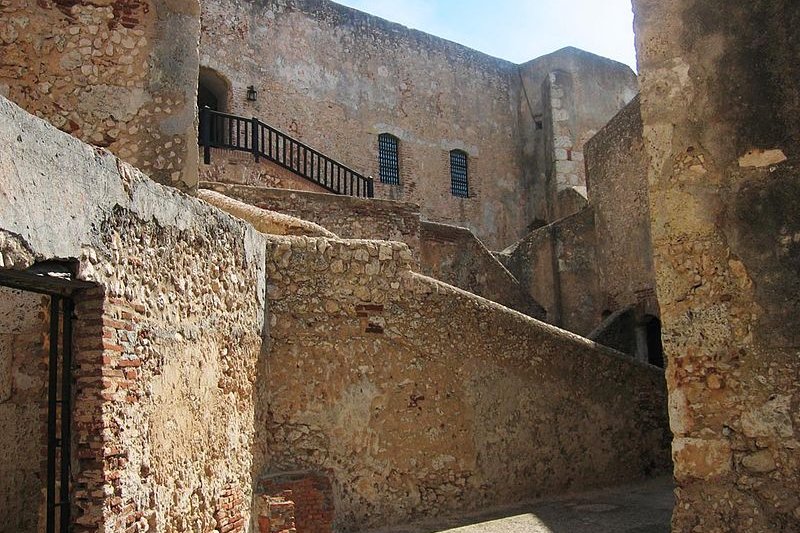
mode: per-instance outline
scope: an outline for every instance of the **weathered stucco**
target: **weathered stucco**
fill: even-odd
[[[638,57],[642,81],[642,113],[645,143],[649,156],[649,199],[656,279],[668,361],[667,374],[678,499],[672,525],[675,531],[721,531],[786,532],[800,530],[800,418],[800,356],[800,275],[800,121],[800,74],[797,59],[800,48],[800,5],[793,1],[635,0]]]
[[[183,188],[193,187],[197,182],[196,111],[200,3],[196,0],[129,0],[122,2],[77,0],[64,1],[44,0],[37,2],[9,0],[0,4],[0,93],[32,113],[46,119],[59,128],[89,143],[107,148],[124,160],[140,168],[160,182]]]

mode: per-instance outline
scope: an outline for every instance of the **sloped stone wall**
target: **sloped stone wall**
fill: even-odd
[[[547,322],[584,336],[588,335],[602,320],[602,316],[597,291],[595,226],[593,209],[587,209],[536,230],[500,254],[510,271],[535,300],[547,310]]]
[[[405,244],[301,237],[272,237],[267,257],[271,349],[266,377],[271,386],[259,391],[257,472],[330,471],[335,501],[335,531],[348,532],[501,504],[554,491],[614,483],[664,471],[669,463],[663,374],[612,351],[410,270],[412,254]]]
[[[421,255],[420,272],[434,278],[538,319],[545,320],[546,310],[535,301],[528,291],[468,229],[459,227],[422,221],[421,228]]]

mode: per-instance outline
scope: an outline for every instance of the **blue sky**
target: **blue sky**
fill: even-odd
[[[626,63],[636,70],[632,23],[631,0],[477,0],[334,0],[340,3],[465,45],[497,57],[521,63],[567,46],[573,46]]]

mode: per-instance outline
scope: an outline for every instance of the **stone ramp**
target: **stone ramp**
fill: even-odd
[[[510,507],[499,508],[483,513],[444,520],[439,520],[387,529],[373,530],[364,533],[669,533],[672,510],[674,506],[673,483],[671,476],[663,476],[646,481],[535,501]]]

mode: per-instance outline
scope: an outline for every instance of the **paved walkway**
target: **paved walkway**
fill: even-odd
[[[383,530],[379,533],[669,533],[671,515],[674,502],[672,491],[673,487],[671,477],[663,477],[640,483],[537,501],[527,504],[501,509],[488,513],[455,519],[434,521],[421,524]]]

